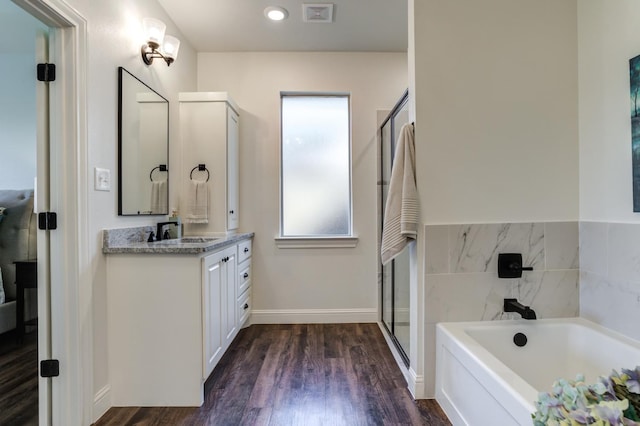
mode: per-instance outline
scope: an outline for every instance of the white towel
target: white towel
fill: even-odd
[[[186,214],[184,220],[185,223],[193,223],[208,224],[208,189],[207,182],[203,181],[196,181],[192,180],[190,190]]]
[[[152,214],[168,214],[167,201],[167,185],[166,181],[153,181],[151,188],[151,204],[150,209]]]
[[[411,240],[417,238],[419,218],[419,208],[415,176],[415,150],[413,125],[405,124],[401,130],[397,145],[392,168],[384,215],[381,249],[381,260],[384,265],[397,256]]]

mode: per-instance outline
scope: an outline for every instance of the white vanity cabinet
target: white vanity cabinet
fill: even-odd
[[[198,254],[140,254],[136,253],[108,254],[107,259],[107,317],[109,372],[112,406],[200,406],[204,401],[204,383],[250,315],[250,308],[242,309],[241,298],[249,308],[250,286],[243,286],[240,294],[239,265],[245,269],[250,260],[244,249],[251,246],[251,239],[242,237],[209,252]]]
[[[179,94],[180,110],[180,126],[182,161],[181,173],[183,194],[190,194],[191,179],[204,180],[208,175],[209,206],[209,224],[186,224],[186,233],[195,235],[210,234],[232,234],[239,226],[239,107],[226,92],[185,92]],[[181,212],[188,212],[189,198],[183,197],[181,204]],[[207,171],[191,171],[200,164],[205,164]]]

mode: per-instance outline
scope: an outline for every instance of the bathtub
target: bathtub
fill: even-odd
[[[640,364],[640,343],[582,318],[527,321],[523,320],[480,322],[438,323],[436,334],[436,399],[454,425],[500,425],[532,425],[531,413],[535,411],[534,403],[540,391],[550,391],[552,383],[558,378],[574,379],[577,373],[584,373],[587,383],[595,382],[600,375],[608,375],[612,369],[633,368]],[[514,342],[515,333],[523,333],[527,338],[527,343],[519,348]]]

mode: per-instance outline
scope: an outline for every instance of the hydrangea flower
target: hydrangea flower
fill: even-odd
[[[628,377],[626,381],[626,385],[629,391],[635,393],[640,394],[639,369],[637,366],[635,370],[630,370],[622,369],[623,374],[624,374]]]
[[[636,409],[630,403],[629,399],[633,399],[636,408],[640,400],[640,366],[633,370],[622,369],[623,374],[619,374],[614,370],[609,377],[600,377],[597,383],[588,385],[583,375],[577,375],[575,380],[571,381],[560,379],[553,383],[552,392],[541,392],[535,404],[537,410],[532,416],[534,426],[579,426],[583,425],[606,426],[640,426],[640,417],[636,413]]]
[[[618,426],[623,426],[623,411],[628,408],[628,400],[623,401],[601,401],[598,405],[594,407],[592,411],[595,414],[594,418],[597,420],[601,420],[605,422],[605,425]]]

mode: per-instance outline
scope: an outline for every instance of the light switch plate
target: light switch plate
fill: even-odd
[[[96,167],[95,170],[95,179],[94,186],[95,190],[102,191],[110,191],[111,187],[111,174],[109,169],[105,169]]]

